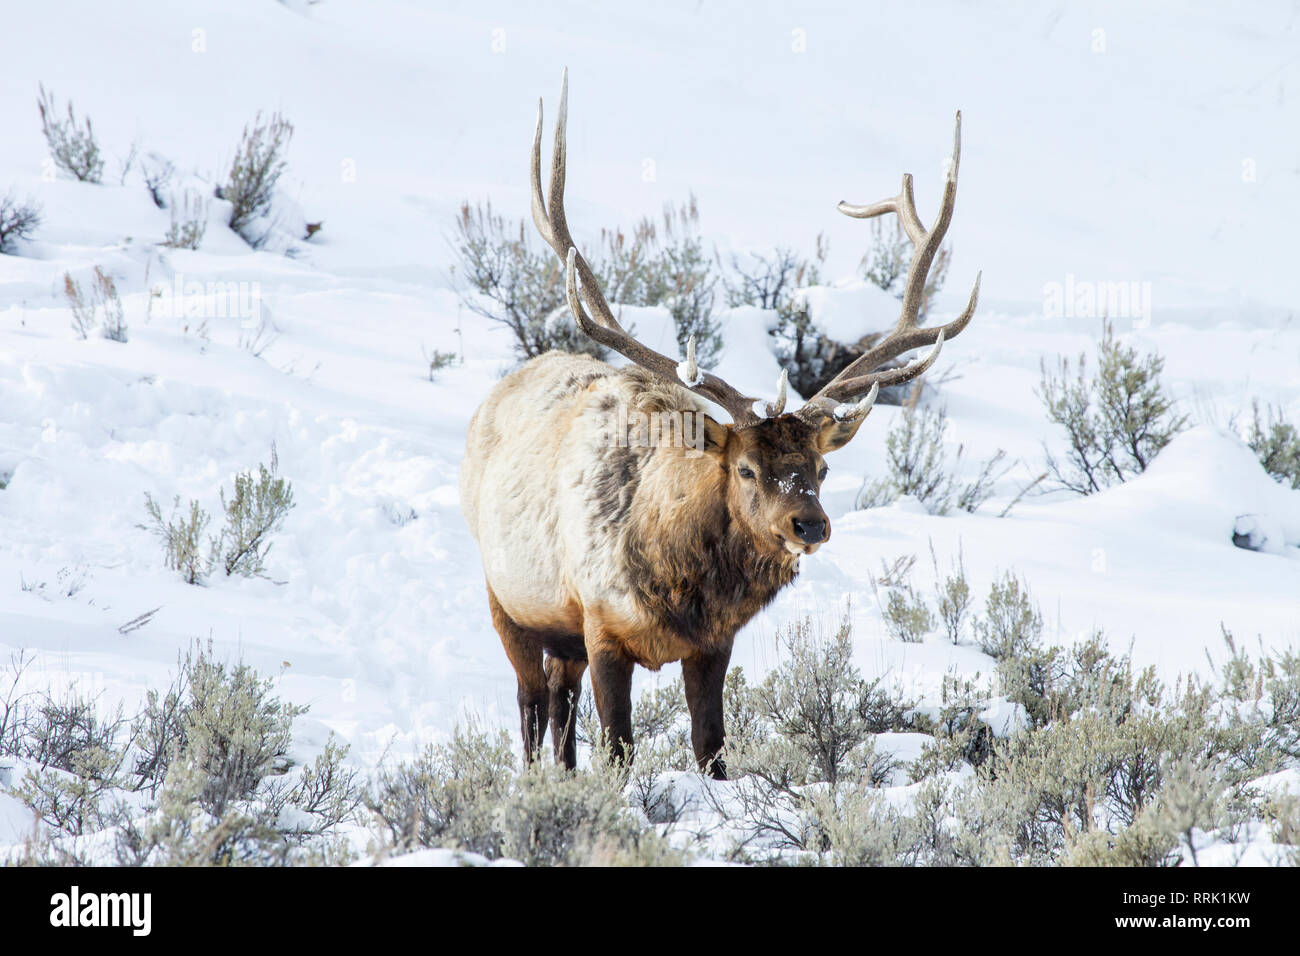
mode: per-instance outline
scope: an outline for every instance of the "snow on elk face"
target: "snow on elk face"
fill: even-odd
[[[765,420],[750,428],[730,431],[723,467],[727,470],[727,495],[729,513],[750,531],[759,547],[783,548],[792,554],[811,554],[830,538],[830,522],[817,498],[828,469],[824,458],[816,446],[822,431],[793,415],[783,415],[777,418]]]

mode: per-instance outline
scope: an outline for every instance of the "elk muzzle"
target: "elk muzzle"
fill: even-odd
[[[795,536],[805,544],[820,544],[827,540],[828,523],[823,516],[807,516],[792,518],[792,525]]]

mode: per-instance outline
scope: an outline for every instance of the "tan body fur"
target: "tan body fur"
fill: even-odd
[[[693,614],[690,575],[719,559],[710,546],[726,540],[725,473],[714,457],[664,439],[655,447],[619,447],[611,437],[619,405],[653,414],[668,408],[703,415],[702,405],[688,391],[655,381],[637,368],[618,370],[585,356],[552,353],[532,361],[498,384],[472,421],[461,476],[462,508],[480,545],[488,584],[506,614],[523,627],[554,636],[547,651],[574,658],[577,643],[615,641],[639,664],[654,669],[697,653],[728,647],[736,629],[794,575],[796,556],[774,549],[765,561],[753,555],[753,542],[741,541],[772,590]]]

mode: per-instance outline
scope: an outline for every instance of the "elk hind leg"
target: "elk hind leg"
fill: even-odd
[[[503,609],[489,585],[488,593],[492,619],[517,677],[517,699],[520,712],[521,732],[526,759],[530,764],[539,756],[548,723],[549,688],[543,665],[543,650],[542,635],[515,622]]]
[[[565,659],[549,655],[544,663],[549,689],[550,724],[556,762],[561,763],[568,769],[574,769],[576,765],[576,729],[577,705],[581,690],[582,677],[587,667],[587,661]]]

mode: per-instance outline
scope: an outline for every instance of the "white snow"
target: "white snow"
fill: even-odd
[[[692,388],[701,384],[703,380],[702,371],[697,364],[696,368],[692,371],[686,362],[682,362],[677,365],[676,370],[677,377],[681,384],[687,387]]]
[[[799,290],[797,296],[806,306],[810,320],[817,329],[832,339],[842,342],[855,342],[866,334],[888,330],[898,321],[901,302],[895,295],[861,279],[854,278],[832,286],[817,286]]]
[[[489,620],[476,546],[459,513],[457,474],[469,416],[514,359],[509,334],[462,309],[453,288],[449,239],[461,201],[487,198],[510,219],[528,218],[525,162],[538,94],[553,118],[561,64],[571,67],[568,212],[579,245],[695,192],[707,241],[723,254],[831,241],[823,285],[804,292],[819,326],[846,340],[893,325],[898,300],[853,277],[871,230],[834,212],[835,201],[869,202],[896,193],[901,172],[913,171],[923,220],[937,204],[955,107],[965,112],[951,271],[932,318],[943,322],[964,305],[977,269],[986,276],[980,311],[931,372],[968,476],[1000,447],[1014,464],[979,513],[932,517],[916,502],[851,512],[863,475],[881,476],[885,435],[899,410],[878,405],[852,444],[834,454],[822,498],[834,532],[791,587],[739,634],[734,661],[756,676],[774,664],[776,628],[806,614],[831,622],[852,597],[858,666],[936,704],[945,673],[987,677],[992,661],[967,644],[887,638],[867,578],[886,559],[917,554],[916,587],[930,588],[929,544],[943,567],[961,549],[974,594],[1010,568],[1025,578],[1061,644],[1103,627],[1112,647],[1171,678],[1222,656],[1220,624],[1271,649],[1300,645],[1300,494],[1271,481],[1232,432],[1256,398],[1300,419],[1300,328],[1289,319],[1300,294],[1289,211],[1300,207],[1294,11],[1281,1],[1250,10],[1107,6],[1100,53],[1091,9],[896,5],[787,12],[685,2],[613,9],[578,0],[559,26],[553,12],[516,2],[496,11],[356,0],[290,5],[248,1],[70,3],[14,8],[1,97],[0,190],[41,202],[45,222],[19,255],[0,257],[0,660],[23,648],[35,655],[26,687],[81,685],[131,712],[197,637],[277,678],[277,693],[312,710],[295,728],[302,758],[337,732],[363,767],[445,738],[464,713],[516,727],[515,678]],[[1100,315],[1045,316],[1046,288],[1070,282],[1150,283],[1151,315],[1110,315],[1124,341],[1166,356],[1165,380],[1196,424],[1132,482],[1086,499],[1029,495],[1005,518],[994,517],[1042,470],[1042,442],[1059,443],[1034,394],[1041,362],[1093,349]],[[144,496],[198,498],[211,513],[237,472],[267,460],[272,441],[298,501],[270,554],[267,580],[214,577],[207,588],[182,584],[144,529]],[[132,141],[177,163],[176,191],[211,188],[228,167],[241,129],[257,110],[282,110],[296,126],[271,249],[255,252],[225,227],[223,201],[212,200],[200,251],[161,248],[171,215],[154,206],[135,168],[120,185],[117,164]],[[34,101],[38,80],[92,118],[108,158],[102,186],[49,174]],[[721,313],[725,350],[714,372],[747,394],[765,394],[781,371],[768,346],[771,313],[745,306]],[[96,264],[113,273],[128,309],[129,343],[76,339],[61,292],[65,272],[84,282]],[[677,347],[667,310],[625,308],[621,321],[666,355]],[[259,305],[247,315],[211,315],[226,282]],[[0,792],[0,844],[17,840],[23,814]],[[429,382],[421,347],[464,357]],[[636,674],[637,690],[674,677],[672,668]],[[1233,547],[1234,528],[1258,536],[1261,552]],[[126,634],[119,626],[156,607],[151,623]],[[325,224],[310,242],[299,235],[306,220]],[[862,57],[861,36],[889,33]],[[457,862],[437,852],[408,863]]]

